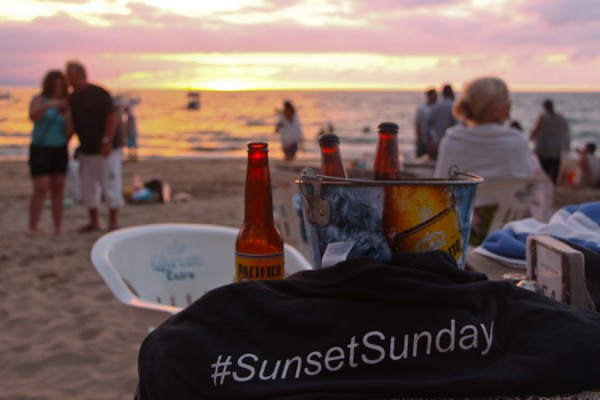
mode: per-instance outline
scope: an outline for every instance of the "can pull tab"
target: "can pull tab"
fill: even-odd
[[[300,188],[304,212],[309,223],[316,224],[320,226],[328,226],[331,218],[331,207],[329,202],[321,197],[321,182],[318,176],[314,170],[307,167],[302,170],[300,184]]]

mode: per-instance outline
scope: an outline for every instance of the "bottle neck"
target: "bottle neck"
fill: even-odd
[[[347,178],[347,174],[342,162],[341,158],[341,154],[337,143],[327,143],[322,145],[321,146],[321,160],[322,174],[328,176]]]
[[[400,171],[399,154],[397,138],[397,132],[383,131],[379,132],[379,136],[376,153],[374,169],[375,176],[375,180],[400,180]]]
[[[273,215],[273,209],[271,184],[267,150],[257,150],[251,149],[248,154],[248,158],[245,193],[245,202],[244,223],[250,223],[260,225],[274,224]]]

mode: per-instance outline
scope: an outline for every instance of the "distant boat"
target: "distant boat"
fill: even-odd
[[[0,92],[0,99],[7,99],[11,98],[11,93],[7,91],[8,92]]]
[[[188,92],[188,98],[187,109],[192,110],[198,110],[200,107],[200,93],[196,92]]]
[[[115,95],[114,99],[118,102],[123,106],[127,106],[131,107],[136,106],[141,103],[141,99],[139,96],[132,94],[129,92],[120,92]]]

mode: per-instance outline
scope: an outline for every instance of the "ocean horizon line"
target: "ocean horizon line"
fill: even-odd
[[[414,88],[349,88],[257,88],[226,90],[221,90],[204,88],[184,87],[138,86],[114,86],[98,81],[90,80],[90,83],[102,86],[113,92],[142,91],[146,90],[157,91],[180,91],[214,93],[234,93],[238,92],[242,93],[263,92],[326,92],[330,93],[341,92],[368,93],[422,93],[432,88],[434,89],[439,88],[443,85],[429,85],[419,89]],[[588,88],[526,88],[509,87],[510,91],[516,93],[529,94],[543,93],[554,94],[600,93],[600,87]],[[12,85],[0,84],[0,90],[4,90],[41,89],[39,85]],[[449,82],[455,90],[455,92],[460,93],[460,85]]]
[[[414,113],[423,98],[422,93],[390,91],[274,91],[202,92],[198,109],[190,109],[188,97],[184,89],[145,89],[123,88],[115,89],[106,87],[115,97],[124,96],[133,100],[138,131],[138,157],[186,158],[191,157],[205,158],[242,157],[246,156],[246,144],[250,141],[268,141],[275,160],[280,154],[279,137],[274,134],[274,126],[283,101],[289,98],[297,108],[306,139],[299,158],[315,157],[320,154],[316,136],[327,126],[332,125],[336,134],[340,137],[342,154],[349,159],[358,159],[375,151],[377,126],[383,121],[392,121],[399,125],[399,147],[402,154],[409,156],[414,154]],[[591,141],[599,145],[600,93],[512,93],[511,121],[518,120],[525,134],[531,131],[545,99],[550,98],[555,102],[557,112],[562,113],[570,123],[574,148],[579,148]],[[1,98],[0,119],[0,159],[23,158],[27,156],[32,126],[27,113],[28,104],[37,91],[34,87],[9,90],[0,88],[0,93],[9,92],[8,96]]]

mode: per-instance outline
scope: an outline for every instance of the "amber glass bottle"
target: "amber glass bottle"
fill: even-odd
[[[238,234],[235,247],[236,257],[236,281],[284,279],[284,242],[280,233],[274,224],[272,193],[268,159],[268,144],[261,142],[250,142],[248,146],[248,157],[245,194],[244,222]]]
[[[338,136],[332,133],[329,133],[319,136],[319,143],[321,150],[321,171],[323,175],[335,177],[347,178],[347,174],[343,164],[339,147],[340,140]]]
[[[391,122],[382,122],[378,127],[378,140],[374,165],[374,180],[400,180],[400,168],[398,144],[398,125]]]

